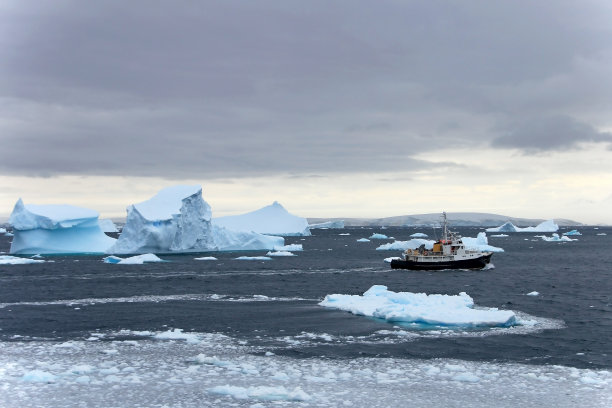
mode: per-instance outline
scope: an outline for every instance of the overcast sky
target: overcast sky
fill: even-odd
[[[304,216],[384,216],[443,211],[491,212],[513,216],[570,218],[588,223],[612,222],[612,4],[609,0],[499,1],[288,1],[56,1],[0,0],[0,215],[8,215],[19,196],[28,204],[65,203],[97,209],[104,216],[122,216],[127,205],[147,198],[166,185],[199,182],[215,216],[250,211],[277,200],[294,213]]]

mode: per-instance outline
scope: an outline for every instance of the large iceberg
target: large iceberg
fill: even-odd
[[[100,228],[98,218],[99,214],[94,210],[68,205],[26,205],[19,198],[8,221],[14,229],[14,237],[9,252],[13,254],[48,254],[71,253],[103,253],[117,241],[106,235]]]
[[[553,220],[549,220],[541,223],[534,227],[528,227],[522,228],[516,226],[510,222],[505,223],[499,227],[487,228],[485,232],[555,232],[559,230],[559,226]]]
[[[222,227],[232,230],[253,231],[262,234],[288,236],[311,236],[308,223],[306,219],[289,213],[281,204],[275,201],[273,204],[245,214],[230,216],[219,217],[213,219],[213,224]]]
[[[202,199],[202,188],[198,185],[179,185],[163,189],[149,200],[129,206],[125,225],[118,240],[107,252],[118,254],[145,253],[175,253],[192,252],[272,249],[276,246],[284,245],[283,237],[267,236],[249,231],[233,231],[211,224],[211,207]]]
[[[389,322],[454,327],[486,327],[509,326],[516,324],[516,317],[514,312],[495,308],[481,308],[475,309],[473,299],[464,292],[454,296],[447,295],[389,291],[385,285],[374,285],[361,296],[336,294],[327,295],[319,305],[351,312],[353,314],[373,317],[383,319]]]

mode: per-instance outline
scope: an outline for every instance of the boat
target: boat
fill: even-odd
[[[426,249],[424,244],[418,248],[414,249],[407,249],[400,258],[391,259],[391,269],[430,270],[457,269],[481,269],[485,267],[490,263],[492,252],[466,249],[461,239],[460,235],[448,229],[446,212],[442,212],[442,226],[443,230],[442,239],[436,241],[433,245],[433,249]]]

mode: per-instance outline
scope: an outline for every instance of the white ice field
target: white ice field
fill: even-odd
[[[160,332],[137,332],[127,330],[117,333],[92,333],[89,339],[65,342],[19,341],[2,343],[0,355],[0,406],[7,408],[46,407],[428,407],[612,407],[612,375],[610,371],[505,363],[474,362],[446,359],[421,360],[386,358],[331,359],[323,358],[296,359],[274,354],[274,350],[251,346],[224,335],[212,333],[191,333],[175,330]],[[326,334],[304,333],[291,339],[304,345],[313,339],[333,343],[337,339]],[[130,336],[130,340],[112,340],[116,336]]]

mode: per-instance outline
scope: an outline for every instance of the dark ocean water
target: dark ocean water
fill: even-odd
[[[187,332],[220,333],[229,336],[243,344],[265,347],[280,356],[299,359],[317,357],[340,360],[361,357],[386,357],[402,359],[446,358],[485,362],[567,366],[579,368],[611,369],[612,363],[612,228],[583,227],[577,241],[566,243],[545,242],[530,233],[512,233],[507,237],[489,237],[489,244],[504,248],[506,252],[493,254],[494,269],[479,271],[454,270],[433,272],[391,270],[383,258],[399,255],[399,251],[376,251],[376,247],[390,240],[361,243],[356,240],[380,232],[404,241],[416,231],[431,234],[431,230],[407,228],[369,229],[357,228],[314,230],[312,237],[288,237],[286,243],[302,244],[304,249],[293,257],[277,257],[269,261],[241,261],[234,258],[244,255],[264,255],[266,251],[214,254],[160,255],[169,262],[138,265],[118,265],[102,263],[102,256],[47,256],[42,264],[0,266],[0,342],[62,342],[88,339],[94,333],[113,333],[102,341],[130,340],[134,335],[120,330],[161,332],[177,327]],[[524,330],[421,331],[406,335],[406,330],[385,322],[319,306],[326,294],[361,294],[375,284],[388,286],[389,290],[446,294],[465,292],[480,306],[513,310],[536,318],[541,322],[536,329]],[[480,229],[465,228],[458,231],[465,236],[476,236]],[[1,236],[0,251],[8,252],[10,238]],[[218,261],[196,261],[195,256],[215,255]],[[531,291],[538,291],[540,296],[526,296]]]

